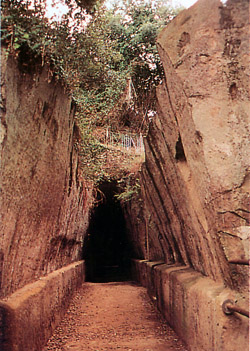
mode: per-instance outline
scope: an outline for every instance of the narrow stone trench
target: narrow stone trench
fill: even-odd
[[[205,351],[245,351],[249,349],[249,196],[250,192],[249,139],[249,0],[199,0],[191,7],[178,13],[159,0],[150,8],[150,1],[126,1],[129,12],[137,2],[136,19],[129,21],[115,6],[114,19],[109,11],[105,14],[102,0],[91,18],[84,9],[75,12],[73,4],[95,3],[95,0],[65,1],[71,5],[69,15],[58,25],[46,19],[44,6],[29,7],[24,0],[3,2],[3,40],[1,48],[0,200],[0,351],[89,351],[163,351],[174,350]],[[85,20],[84,30],[66,26],[76,14],[77,23]],[[120,192],[120,201],[114,194]]]
[[[183,344],[178,338],[175,333],[165,322],[150,300],[148,296],[145,288],[139,286],[132,282],[89,283],[87,281],[80,289],[73,299],[67,312],[63,320],[50,339],[43,351],[50,351],[54,350],[61,351],[85,351],[89,350],[98,351],[122,350],[131,351],[173,351],[178,350],[185,351],[187,350]]]
[[[75,296],[63,320],[48,343],[44,351],[55,350],[61,351],[72,350],[78,351],[91,350],[99,351],[104,350],[158,351],[179,350],[186,350],[173,331],[165,322],[149,298],[146,289],[131,281],[130,262],[134,255],[129,240],[125,221],[120,203],[114,198],[117,191],[116,183],[107,182],[100,185],[101,195],[92,214],[83,256],[86,268],[86,281]]]

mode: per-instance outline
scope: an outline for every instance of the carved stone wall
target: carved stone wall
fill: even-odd
[[[141,177],[145,202],[149,218],[155,229],[150,231],[151,240],[158,243],[164,261],[168,263],[179,262],[192,267],[197,271],[215,280],[222,281],[236,289],[245,289],[247,285],[247,267],[229,264],[230,259],[248,259],[249,215],[249,110],[250,106],[248,85],[249,79],[248,55],[249,51],[248,30],[248,1],[229,1],[226,6],[215,0],[200,0],[191,8],[182,12],[159,34],[158,45],[164,67],[166,79],[157,91],[158,114],[151,125],[145,142],[146,160]],[[153,254],[152,259],[157,259]]]
[[[56,80],[48,67],[21,67],[15,59],[7,56],[3,48],[2,53],[2,100],[1,131],[1,192],[0,257],[1,279],[1,296],[6,296],[27,284],[52,271],[77,260],[81,259],[82,243],[88,224],[89,211],[92,201],[92,189],[78,177],[78,156],[74,146],[78,133],[73,119],[75,107],[65,89],[60,82]]]

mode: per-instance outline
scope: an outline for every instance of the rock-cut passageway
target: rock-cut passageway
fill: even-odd
[[[88,236],[83,255],[86,267],[86,281],[74,298],[62,322],[48,343],[44,351],[58,350],[56,351],[83,351],[87,350],[100,351],[118,350],[151,351],[186,350],[173,331],[164,321],[153,305],[147,293],[146,289],[128,280],[130,276],[130,257],[131,253],[126,233],[124,219],[118,202],[113,199],[116,190],[115,185],[104,183],[102,187],[103,199],[93,213],[88,231]]]
[[[186,351],[186,348],[178,338],[175,333],[165,322],[152,303],[147,294],[146,289],[131,282],[88,283],[84,283],[73,299],[64,318],[51,337],[43,351],[50,351],[54,350],[61,351],[108,351],[112,350],[131,351],[173,351],[177,350]]]
[[[131,276],[130,271],[130,260],[132,253],[126,233],[124,218],[119,204],[115,199],[114,195],[116,191],[115,185],[104,183],[101,188],[104,198],[96,208],[91,217],[90,225],[88,229],[88,235],[83,256],[85,267],[86,280],[73,299],[64,318],[49,341],[43,351],[50,351],[54,350],[61,351],[105,351],[115,350],[140,351],[169,351],[180,350],[185,351],[186,349],[175,333],[166,323],[158,312],[147,294],[146,289],[129,280]]]

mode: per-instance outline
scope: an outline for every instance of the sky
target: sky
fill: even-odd
[[[194,3],[198,1],[199,0],[169,0],[169,2],[173,7],[182,6],[186,8],[188,8],[194,4]],[[106,0],[106,3],[110,3],[114,2],[114,0]],[[225,0],[220,0],[224,3],[227,1]]]
[[[194,4],[197,0],[172,0],[172,6],[181,5],[185,7],[186,8],[188,8]]]
[[[173,6],[180,5],[185,6],[183,7],[188,8],[194,4],[197,0],[172,0],[172,4]],[[227,2],[225,1],[227,0],[222,0],[223,3]]]
[[[47,3],[49,16],[55,15],[56,13],[56,17],[60,18],[62,14],[67,12],[67,6],[62,4],[63,3],[58,0],[58,5],[55,7],[53,9],[51,5],[52,1],[53,0],[47,0]],[[194,4],[197,0],[169,0],[169,3],[172,4],[173,7],[175,7],[179,5],[183,6],[186,8],[188,8]],[[106,0],[106,4],[111,3],[114,1],[112,0]],[[224,3],[227,1],[225,0],[220,0]]]
[[[47,14],[46,14],[49,18],[53,16],[55,19],[60,20],[63,14],[66,14],[68,10],[68,7],[61,2],[59,1],[55,1],[55,4],[52,8],[52,0],[47,0]]]
[[[181,5],[187,8],[193,5],[197,0],[169,0],[169,3],[172,4],[173,7],[180,5]],[[111,0],[107,0],[107,3],[112,3],[113,1]]]
[[[52,14],[57,14],[60,16],[59,14],[68,12],[67,11],[67,6],[60,3],[57,4],[56,7],[52,8],[51,3],[52,5],[52,0],[47,0],[48,12]],[[172,3],[172,6],[176,6],[181,5],[187,8],[193,5],[197,0],[169,0],[169,3]],[[107,3],[112,3],[112,0],[107,0]]]

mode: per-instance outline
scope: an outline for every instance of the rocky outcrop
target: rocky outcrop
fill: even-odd
[[[89,211],[92,201],[92,189],[79,178],[78,165],[78,155],[74,145],[79,135],[74,119],[75,106],[61,83],[55,79],[49,68],[40,66],[28,67],[22,65],[15,59],[7,55],[3,48],[2,55],[2,97],[1,140],[1,216],[0,257],[1,279],[1,297],[5,296],[49,273],[73,262],[81,259],[82,243],[88,224]]]
[[[165,79],[157,92],[157,114],[150,126],[145,142],[146,160],[140,174],[143,209],[137,200],[124,205],[125,217],[136,257],[146,260],[134,261],[134,269],[137,277],[147,288],[170,323],[193,351],[228,351],[245,350],[248,345],[248,321],[245,316],[238,315],[226,316],[222,309],[223,300],[230,298],[247,307],[248,270],[245,266],[233,264],[231,260],[248,259],[249,219],[249,108],[250,103],[248,85],[249,79],[248,0],[233,0],[224,5],[218,0],[199,0],[193,7],[180,13],[159,35],[158,46],[165,72]],[[13,312],[13,299],[27,290],[17,290],[45,275],[80,259],[92,201],[92,190],[79,176],[77,151],[73,146],[79,134],[73,120],[74,106],[64,87],[54,78],[48,67],[37,68],[32,72],[25,67],[18,67],[17,61],[3,53],[2,60],[2,112],[0,140],[1,144],[1,226],[0,246],[1,293],[11,305],[1,303],[0,310],[4,312],[0,318]],[[71,285],[71,272],[67,288],[63,288],[64,276],[59,270],[58,285],[62,284],[61,302]],[[33,301],[37,301],[36,288],[47,284],[43,280],[29,287]],[[17,309],[15,315],[19,323],[13,338],[18,340],[20,322],[23,309]],[[53,289],[52,299],[59,310],[57,303],[57,290]],[[76,276],[72,286],[78,286],[80,278]],[[40,327],[39,318],[34,318],[34,325]]]
[[[189,9],[181,12],[159,35],[158,46],[165,73],[165,79],[157,91],[157,115],[151,124],[145,142],[146,160],[141,172],[141,189],[144,202],[145,224],[141,237],[141,244],[144,251],[144,259],[135,263],[136,278],[146,287],[169,322],[192,350],[214,350],[219,351],[248,349],[248,318],[239,315],[225,316],[222,310],[223,301],[229,298],[248,310],[248,267],[240,264],[230,263],[234,260],[245,261],[249,258],[249,143],[249,111],[250,107],[249,88],[249,69],[248,58],[249,52],[248,9],[248,0],[230,0],[224,5],[218,0],[200,0]],[[134,210],[129,212],[132,217]],[[232,342],[233,337],[237,342]]]
[[[159,88],[157,94],[158,114],[152,124],[145,142],[146,161],[141,174],[142,190],[146,208],[151,241],[157,242],[162,258],[153,249],[149,259],[163,259],[167,263],[179,262],[192,267],[202,274],[223,282],[232,288],[243,290],[247,287],[247,271],[245,267],[228,264],[229,259],[248,259],[247,239],[249,235],[249,210],[248,206],[249,196],[249,119],[248,115],[249,105],[248,83],[249,79],[248,50],[248,1],[229,1],[226,6],[215,0],[200,0],[193,7],[180,13],[161,33],[158,40],[158,46],[164,67],[166,79]]]

